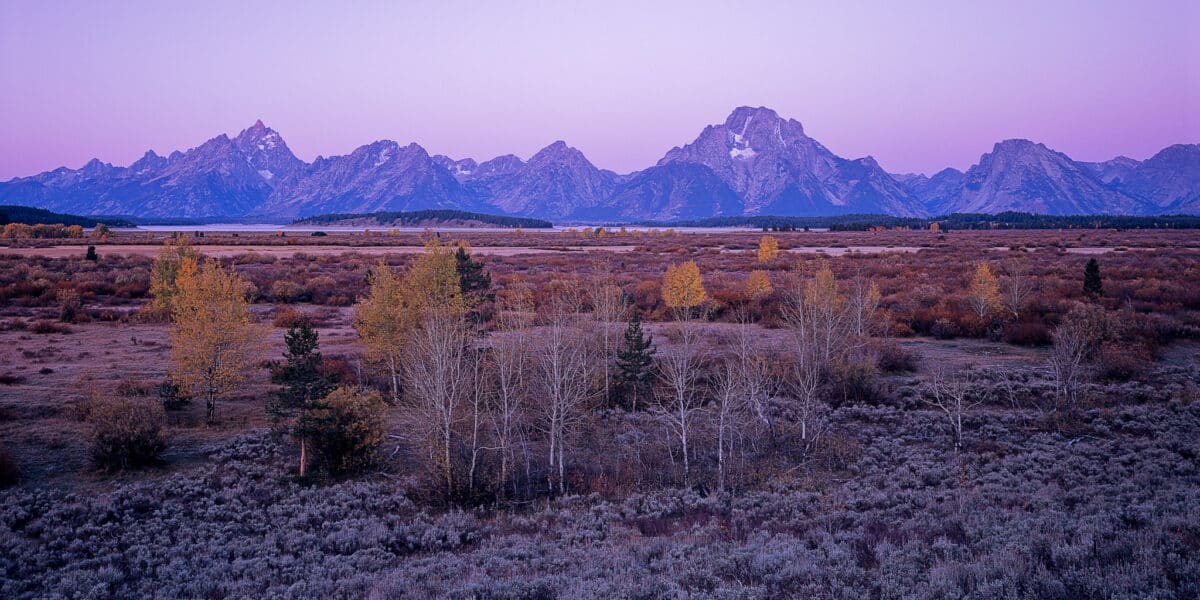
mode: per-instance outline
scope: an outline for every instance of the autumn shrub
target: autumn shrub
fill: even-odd
[[[311,325],[311,316],[306,311],[291,307],[276,307],[273,321],[273,325],[278,328],[282,328],[286,329],[299,326],[303,324],[307,324]]]
[[[82,300],[78,291],[73,288],[61,288],[57,294],[59,313],[59,320],[65,323],[69,323],[76,322],[82,316],[86,317],[86,314],[81,312],[82,306]]]
[[[945,318],[938,318],[929,329],[929,334],[938,339],[945,340],[952,339],[958,336],[960,332],[958,326],[953,322]]]
[[[920,358],[918,354],[906,349],[894,341],[877,339],[871,341],[867,350],[874,359],[876,367],[881,371],[887,373],[899,373],[914,372],[918,369]]]
[[[1001,333],[1002,340],[1011,344],[1023,346],[1045,346],[1051,344],[1051,331],[1044,322],[1024,320],[1005,324]]]
[[[91,456],[96,465],[107,470],[119,470],[156,464],[167,443],[163,434],[164,417],[162,408],[155,403],[146,400],[129,398],[106,398],[93,401],[89,409],[87,419],[91,427]]]
[[[320,402],[320,408],[310,411],[303,417],[311,434],[317,464],[332,473],[345,473],[363,469],[375,463],[380,445],[386,436],[384,417],[385,405],[378,391],[348,387],[338,387]]]
[[[886,393],[879,380],[877,371],[874,365],[866,361],[846,361],[833,365],[828,374],[828,398],[831,405],[840,406],[855,404],[880,404],[886,400]]]
[[[346,382],[355,381],[357,377],[357,368],[346,355],[322,355],[322,362],[321,371],[332,378],[337,382]]]
[[[191,402],[191,398],[184,393],[180,386],[169,379],[166,379],[155,386],[155,393],[160,403],[165,411],[178,411],[187,407]]]
[[[311,278],[307,283],[305,291],[315,304],[336,305],[345,305],[350,303],[345,299],[352,297],[352,294],[347,294],[344,286],[339,286],[337,280],[327,274]]]
[[[301,285],[292,281],[280,279],[274,282],[271,287],[271,294],[276,302],[290,303],[298,301],[305,293],[305,288]]]
[[[1148,372],[1152,364],[1153,357],[1144,345],[1136,343],[1105,342],[1100,347],[1096,356],[1096,362],[1097,374],[1100,378],[1111,381],[1127,381],[1141,377]]]
[[[4,445],[0,442],[0,488],[14,484],[18,481],[20,473],[14,458]]]
[[[70,333],[71,329],[65,325],[48,320],[37,320],[30,327],[30,331],[36,334]]]

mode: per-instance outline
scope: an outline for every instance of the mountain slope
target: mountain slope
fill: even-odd
[[[1200,144],[1179,144],[1166,148],[1140,164],[1124,177],[1119,188],[1128,194],[1152,203],[1158,212],[1200,214]]]
[[[648,219],[661,220],[706,218],[716,216],[736,216],[744,213],[744,204],[739,195],[708,167],[696,163],[674,162],[653,167],[631,175],[629,179],[618,186],[608,199],[598,206],[580,208],[569,215],[575,219]]]
[[[956,196],[947,201],[942,212],[993,213],[1012,211],[1057,215],[1106,214],[1145,214],[1152,211],[1147,203],[1112,189],[1100,181],[1091,170],[1061,153],[1027,140],[1013,139],[998,143],[964,174]]]
[[[79,214],[133,215],[147,217],[212,217],[242,215],[262,204],[271,194],[275,177],[292,173],[304,165],[291,152],[278,134],[259,122],[232,140],[223,134],[185,152],[174,152],[167,159],[151,151],[127,167],[116,167],[94,159],[78,170],[62,168],[31,177],[15,179],[0,185],[0,201],[16,203]]]
[[[469,179],[468,187],[476,197],[499,210],[509,214],[547,218],[562,218],[581,209],[596,206],[610,195],[619,179],[615,173],[598,169],[578,150],[561,141],[556,141],[541,150],[524,163],[513,157],[501,157],[479,165],[475,176]]]
[[[1065,155],[1025,139],[1000,142],[965,173],[950,168],[933,175],[890,175],[873,158],[843,159],[806,134],[802,125],[767,108],[737,107],[723,123],[705,127],[692,143],[670,149],[655,166],[624,176],[596,167],[578,150],[558,140],[525,161],[511,153],[484,162],[429,155],[420,145],[382,141],[363,146],[344,156],[319,157],[309,165],[295,156],[279,134],[258,121],[235,136],[219,135],[194,148],[164,157],[150,151],[125,168],[94,159],[77,169],[61,168],[0,183],[0,201],[75,214],[134,215],[144,217],[294,217],[326,213],[443,209],[475,211],[544,218],[590,220],[699,218],[750,215],[813,216],[864,213],[916,216],[962,212],[1019,211],[1058,215],[1200,213],[1200,144],[1170,146],[1144,162],[1124,157],[1093,163],[1076,162]]]
[[[754,108],[743,106],[734,110],[723,124],[707,126],[694,142],[668,151],[658,165],[676,162],[698,163],[708,167],[742,197],[748,214],[773,213],[796,215],[865,212],[915,216],[923,213],[923,206],[871,159],[848,160],[839,157],[805,134],[802,125],[794,119],[783,120],[774,110],[762,107]]]
[[[350,155],[327,158],[319,157],[311,164],[280,183],[268,201],[253,212],[273,216],[300,217],[328,213],[363,213],[383,211],[403,211],[438,208],[467,210],[475,207],[476,201],[444,166],[437,164],[422,147],[414,143],[403,147],[389,139],[356,148]]]

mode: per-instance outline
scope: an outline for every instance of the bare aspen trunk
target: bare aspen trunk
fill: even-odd
[[[299,475],[302,479],[305,475],[306,471],[306,440],[302,437],[300,441],[300,450],[299,471]]]
[[[392,401],[394,405],[399,403],[399,375],[394,356],[389,355],[388,361],[391,378]]]

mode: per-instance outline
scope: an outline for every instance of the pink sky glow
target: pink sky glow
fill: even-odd
[[[431,152],[483,160],[506,152],[525,157],[558,138],[578,148],[600,167],[626,172],[651,165],[673,146],[690,142],[706,124],[722,122],[735,105],[764,105],[803,123],[807,133],[848,159],[871,154],[890,172],[935,172],[947,166],[966,168],[1001,139],[1019,137],[1040,141],[1079,160],[1104,160],[1121,154],[1141,159],[1172,143],[1200,143],[1200,3],[1194,0],[942,2],[328,2],[53,2],[0,0],[0,181],[65,165],[76,168],[92,157],[125,166],[150,148],[162,154],[195,146],[220,133],[235,134],[259,118],[280,132],[300,159],[344,153],[378,139],[420,143]]]

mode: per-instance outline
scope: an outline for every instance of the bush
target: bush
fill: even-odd
[[[59,320],[65,323],[69,323],[76,322],[80,315],[82,307],[82,300],[78,291],[72,288],[64,288],[59,290],[57,296],[59,307]]]
[[[1152,363],[1152,357],[1143,345],[1135,343],[1127,343],[1105,342],[1100,348],[1097,357],[1098,374],[1103,379],[1113,381],[1129,381],[1143,376],[1149,369]]]
[[[1044,323],[1027,321],[1006,324],[1002,331],[1002,339],[1008,343],[1023,346],[1045,346],[1051,344],[1051,331]]]
[[[186,395],[177,384],[169,379],[162,382],[156,386],[155,390],[162,406],[165,411],[176,411],[181,410],[191,403],[191,398]]]
[[[116,470],[158,464],[160,456],[166,445],[162,432],[164,417],[162,408],[153,402],[128,398],[118,398],[94,401],[88,413],[88,420],[92,426],[91,455],[97,466],[109,470]]]
[[[310,314],[302,310],[290,307],[276,308],[275,315],[273,321],[275,327],[288,329],[306,324],[312,326],[312,319]]]
[[[278,280],[272,285],[271,294],[277,302],[292,303],[300,299],[305,292],[305,288],[299,284],[288,280]]]
[[[13,457],[3,445],[0,445],[0,488],[8,486],[16,483],[19,477],[19,471]]]
[[[902,347],[898,344],[889,340],[874,340],[870,345],[869,350],[874,357],[876,366],[882,371],[888,373],[905,373],[917,371],[920,359],[917,354]]]
[[[36,334],[70,333],[71,329],[65,325],[64,325],[47,320],[38,320],[31,326],[30,331]]]
[[[320,402],[320,408],[308,411],[304,416],[304,433],[312,442],[318,465],[333,473],[346,473],[362,469],[375,463],[378,449],[385,437],[384,413],[385,405],[378,391],[346,387],[338,387]]]

